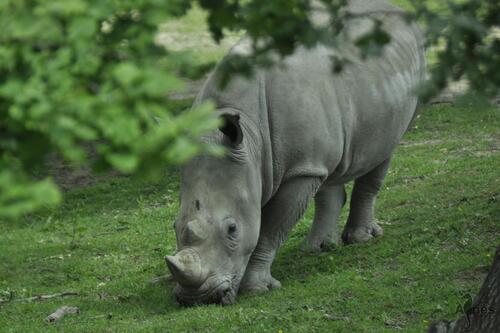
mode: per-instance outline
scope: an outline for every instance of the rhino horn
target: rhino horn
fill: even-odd
[[[201,266],[201,261],[197,252],[191,249],[186,249],[179,252],[174,256],[166,256],[165,259],[166,263],[174,278],[181,286],[189,288],[197,288],[201,286],[206,279],[208,274],[206,272]]]

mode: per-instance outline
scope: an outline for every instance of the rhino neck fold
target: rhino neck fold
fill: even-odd
[[[262,136],[262,129],[267,126],[262,125],[261,119],[254,119],[256,114],[257,113],[249,113],[241,111],[240,113],[241,117],[241,124],[244,135],[246,138],[246,148],[248,156],[248,160],[253,170],[261,170],[255,175],[259,178],[254,180],[259,186],[259,198],[262,203],[265,199],[264,197],[266,189],[264,187],[267,182],[266,180],[267,175],[264,166],[266,162],[267,156],[265,149],[265,137]]]
[[[255,114],[258,118],[260,138],[260,147],[261,162],[260,162],[262,189],[261,205],[264,206],[270,199],[274,193],[277,186],[273,185],[277,182],[274,178],[274,170],[275,158],[272,147],[271,131],[272,127],[272,118],[270,117],[269,110],[268,96],[266,86],[266,77],[262,72],[255,76],[258,78],[258,110]]]

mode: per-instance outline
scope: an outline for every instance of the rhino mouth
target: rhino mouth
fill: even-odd
[[[175,289],[175,296],[178,303],[183,306],[190,306],[206,304],[211,304],[230,305],[234,303],[236,299],[237,289],[234,282],[240,279],[232,278],[230,279],[226,279],[221,282],[214,283],[207,280],[200,288],[193,290],[185,288],[178,284]]]

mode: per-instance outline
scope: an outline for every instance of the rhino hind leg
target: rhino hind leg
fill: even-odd
[[[338,220],[342,209],[346,201],[346,194],[344,185],[337,185],[327,180],[321,187],[315,197],[315,214],[311,230],[309,234],[302,244],[302,250],[310,253],[325,251],[340,244],[340,237],[338,229]]]
[[[382,228],[375,222],[374,213],[374,209],[376,197],[382,185],[390,164],[390,158],[365,175],[355,180],[351,199],[349,216],[345,227],[342,236],[344,243],[349,244],[366,242],[372,238],[383,234]]]
[[[240,291],[262,292],[281,287],[281,283],[272,277],[271,272],[271,266],[279,247],[286,239],[289,232],[302,216],[307,208],[308,203],[320,186],[320,182],[319,178],[303,177],[292,179],[281,185],[279,190],[263,208],[260,235],[258,243],[250,259],[240,286]]]

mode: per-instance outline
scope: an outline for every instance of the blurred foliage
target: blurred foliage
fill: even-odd
[[[269,66],[272,62],[272,54],[288,55],[300,44],[310,48],[319,43],[327,43],[335,47],[342,41],[337,37],[351,16],[340,8],[347,0],[320,0],[312,3],[308,0],[77,0],[0,0],[0,164],[0,218],[12,218],[57,204],[60,200],[60,193],[50,178],[35,177],[33,170],[43,167],[49,154],[55,153],[74,166],[88,162],[88,144],[92,144],[97,154],[92,163],[95,170],[115,169],[127,174],[159,175],[164,166],[179,164],[210,147],[202,146],[196,138],[215,128],[219,122],[212,115],[210,104],[180,113],[174,111],[168,93],[183,90],[182,75],[193,76],[200,72],[185,57],[155,44],[154,38],[159,24],[184,15],[195,2],[208,12],[208,24],[214,40],[220,41],[227,31],[246,31],[253,41],[253,54],[230,57],[223,65],[224,84],[234,72],[251,75],[253,66]],[[408,20],[416,18],[426,25],[429,45],[439,45],[439,65],[432,69],[433,79],[425,93],[429,96],[449,81],[465,77],[471,80],[472,88],[485,93],[495,93],[500,83],[500,42],[498,28],[500,4],[497,0],[465,0],[458,3],[448,2],[449,11],[446,15],[429,9],[425,1],[414,1],[414,13],[407,16]],[[373,32],[354,42],[367,56],[380,54],[377,50],[390,40],[376,20]],[[319,26],[312,24],[310,14],[320,2],[331,14],[330,24]],[[335,71],[341,70],[342,59],[337,59]]]
[[[189,1],[173,0],[166,1],[154,0],[128,1],[101,0],[0,0],[0,7],[0,152],[0,217],[12,218],[60,202],[60,192],[50,179],[34,179],[33,171],[43,167],[49,153],[55,152],[72,165],[80,165],[88,160],[88,143],[92,143],[98,157],[92,160],[94,169],[101,170],[112,168],[124,173],[159,174],[165,164],[181,164],[204,148],[195,139],[217,125],[217,120],[211,117],[211,106],[205,105],[189,112],[174,115],[166,98],[168,92],[183,90],[183,82],[176,75],[176,67],[187,67],[184,60],[153,43],[159,23],[184,14],[191,6]]]
[[[437,11],[426,1],[413,0],[415,11],[413,18],[422,21],[426,28],[426,37],[428,46],[433,46],[437,48],[437,60],[436,65],[430,68],[430,80],[421,95],[426,99],[443,89],[452,81],[467,79],[471,86],[471,91],[486,97],[496,96],[499,92],[500,82],[500,0],[482,0],[442,1],[447,7],[442,11]]]

